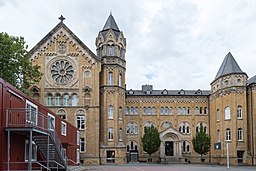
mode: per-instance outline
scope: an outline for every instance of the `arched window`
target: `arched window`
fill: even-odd
[[[133,122],[129,122],[127,125],[126,130],[126,134],[137,135],[138,133],[138,127],[137,123]]]
[[[171,106],[169,110],[170,115],[172,115],[173,110]]]
[[[139,113],[139,108],[137,107],[135,107],[135,115],[138,115]]]
[[[108,108],[108,119],[113,119],[114,111],[113,111],[114,109],[112,108],[114,107],[110,105]]]
[[[226,130],[226,141],[231,141],[231,131],[228,127]]]
[[[147,111],[147,108],[145,107],[143,107],[143,115],[146,115]]]
[[[199,114],[199,110],[197,106],[195,109],[195,115],[198,115]]]
[[[110,45],[112,46],[108,46],[107,49],[107,55],[110,56],[114,56],[114,45]]]
[[[123,75],[119,74],[118,80],[118,84],[121,88],[122,84],[122,76]]]
[[[161,130],[164,130],[170,127],[172,127],[172,124],[168,121],[164,121],[161,126]]]
[[[207,124],[203,122],[199,122],[196,126],[196,133],[200,132],[200,128],[202,125],[203,128],[203,132],[204,130],[207,134],[208,133],[208,129],[206,128],[208,128]]]
[[[185,153],[190,153],[190,143],[187,141],[183,141],[182,144],[182,152]]]
[[[182,115],[186,115],[186,108],[184,106],[182,109]]]
[[[63,98],[63,106],[69,106],[69,95],[67,94],[65,94]]]
[[[242,119],[242,106],[238,106],[237,111],[237,117],[238,119]]]
[[[126,115],[129,115],[129,107],[126,107]]]
[[[148,112],[147,112],[149,116],[151,113],[151,109],[152,108],[148,107]]]
[[[113,74],[114,73],[110,72],[108,74],[108,85],[113,85]]]
[[[242,128],[238,128],[238,141],[242,141],[243,139],[243,133]]]
[[[161,107],[160,110],[160,115],[163,115],[164,113],[164,107]]]
[[[108,128],[108,139],[109,141],[113,141],[113,137],[114,139],[113,134],[114,136],[113,132],[113,128]]]
[[[187,110],[187,114],[190,115],[190,107],[188,107]]]
[[[46,106],[52,106],[53,102],[53,98],[52,94],[47,94],[46,99]]]
[[[61,106],[61,99],[62,101],[61,96],[60,94],[56,94],[55,97],[55,106]]]
[[[130,115],[133,115],[134,113],[134,108],[132,107],[130,107]]]
[[[220,130],[217,130],[217,142],[220,142]]]
[[[204,113],[203,112],[203,108],[202,107],[198,108],[200,109],[200,114]]]
[[[145,127],[150,128],[148,127],[153,127],[151,126],[155,127],[155,124],[152,122],[149,121],[145,123],[144,126],[144,133],[145,131]]]
[[[57,111],[57,115],[61,118],[65,120],[66,120],[66,111],[64,109],[60,109]]]
[[[207,107],[204,107],[204,114],[205,114],[209,113],[207,111]]]
[[[154,106],[152,109],[152,114],[155,115],[156,113],[156,108]]]
[[[78,98],[76,94],[75,93],[72,97],[72,106],[77,106],[78,102]]]
[[[190,124],[187,122],[181,122],[179,125],[179,131],[183,133],[184,134],[190,134]]]
[[[225,109],[225,117],[226,121],[227,119],[231,119],[230,112],[230,107],[227,106]]]
[[[165,114],[168,115],[169,111],[168,107],[165,107]]]
[[[87,71],[84,71],[84,76],[86,77],[90,77],[91,76],[91,72],[89,70],[85,70]]]
[[[104,47],[102,47],[101,50],[101,56],[104,56],[105,52],[104,54]]]
[[[178,115],[182,114],[181,113],[181,108],[179,106],[177,111]]]

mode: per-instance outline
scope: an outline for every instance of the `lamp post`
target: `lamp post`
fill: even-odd
[[[229,149],[228,148],[229,144],[228,146],[229,142],[227,140],[226,143],[226,151],[227,155],[226,153],[227,159],[227,169],[228,171],[230,167],[229,166]]]

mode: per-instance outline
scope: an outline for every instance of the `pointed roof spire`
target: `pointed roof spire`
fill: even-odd
[[[112,17],[112,13],[110,10],[110,14],[104,26],[102,31],[110,29],[117,31],[120,31],[117,25],[113,16]]]
[[[216,80],[221,77],[225,75],[236,73],[241,74],[245,74],[245,72],[243,72],[232,55],[230,52],[229,52],[224,59],[224,60],[215,78],[215,80]]]

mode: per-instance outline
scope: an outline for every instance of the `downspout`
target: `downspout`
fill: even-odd
[[[209,134],[211,137],[211,130],[210,127],[211,129],[210,125],[211,127],[210,122],[210,98],[211,94],[208,98],[208,123],[209,127],[208,128]],[[209,163],[211,163],[211,150],[210,148],[209,155]]]
[[[254,124],[253,109],[254,109],[253,106],[253,100],[252,87],[251,88],[251,109],[252,123],[252,146],[253,144],[252,153],[252,165],[254,165],[254,145],[255,147],[254,140],[254,129],[253,128]]]

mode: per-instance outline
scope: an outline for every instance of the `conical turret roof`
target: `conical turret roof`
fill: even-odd
[[[116,23],[114,18],[111,13],[110,14],[104,26],[102,31],[104,31],[110,29],[117,31],[120,31]]]
[[[224,59],[224,60],[215,78],[215,80],[216,80],[221,77],[229,74],[237,74],[242,73],[240,74],[245,74],[247,73],[243,72],[230,52],[229,52]]]

